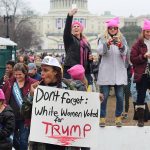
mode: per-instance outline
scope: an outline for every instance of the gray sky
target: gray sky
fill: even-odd
[[[95,14],[103,14],[105,10],[106,11],[111,11],[112,14],[118,16],[126,16],[126,17],[130,15],[131,13],[134,16],[145,15],[150,14],[150,0],[87,0],[89,1],[88,5],[89,11]],[[47,14],[47,13],[49,10],[50,4],[50,0],[26,0],[31,8],[37,12],[41,13],[42,14]]]

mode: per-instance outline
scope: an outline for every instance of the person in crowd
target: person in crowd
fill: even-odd
[[[14,112],[16,123],[16,124],[13,141],[13,145],[16,150],[27,150],[28,148],[28,140],[29,134],[30,128],[29,130],[30,124],[30,120],[25,120],[23,116],[21,115],[20,111],[24,97],[28,95],[31,87],[31,83],[32,84],[37,81],[29,77],[28,76],[28,69],[26,65],[22,63],[17,63],[14,67],[14,77],[10,79],[7,81],[6,82],[2,89],[3,89],[5,96],[6,100],[6,104],[9,104],[13,110]]]
[[[29,58],[30,63],[34,63],[35,59],[34,55],[30,55]]]
[[[1,88],[0,90],[0,149],[3,150],[12,150],[13,141],[12,143],[13,134],[15,127],[15,117],[13,113],[13,111],[10,106],[6,105],[5,102],[5,96]]]
[[[41,66],[42,71],[41,74],[42,80],[41,82],[37,82],[32,85],[31,92],[30,92],[32,97],[34,92],[35,89],[39,84],[45,86],[49,86],[54,87],[67,89],[67,85],[62,78],[62,74],[61,67],[57,59],[50,56],[46,56],[43,60]],[[82,65],[76,65],[68,70],[69,74],[76,80],[80,81],[81,79],[82,83],[77,82],[77,85],[83,87],[81,88],[77,88],[77,90],[84,91],[86,91],[87,87],[86,88],[87,82],[86,78],[85,80],[84,69]],[[67,147],[55,145],[49,144],[45,144],[45,146],[46,150],[52,149],[59,150],[63,150],[67,149]],[[69,149],[74,150],[78,150],[81,148],[75,147],[69,147]],[[33,144],[34,149],[38,149],[37,148],[38,143],[34,144],[36,145]],[[84,150],[88,150],[91,148],[83,148],[83,147],[80,149]],[[76,71],[77,74],[75,74],[75,69]],[[78,76],[79,74],[80,76],[80,77]]]
[[[134,73],[134,81],[136,82],[137,98],[135,109],[136,109],[138,117],[138,121],[137,125],[140,127],[143,127],[144,125],[144,113],[145,107],[144,103],[147,89],[149,89],[150,87],[150,21],[146,19],[145,18],[143,25],[141,35],[133,45],[131,49],[131,62],[133,63]]]
[[[100,85],[100,90],[103,94],[104,95],[104,99],[101,104],[100,121],[100,126],[105,128],[106,124],[106,113],[107,101],[109,94],[111,86],[113,86],[115,91],[116,99],[116,100],[115,123],[117,127],[121,127],[122,125],[122,117],[121,117],[123,110],[123,105],[124,97],[123,90],[123,86],[127,84],[127,70],[125,66],[126,55],[127,53],[128,48],[127,43],[124,37],[121,33],[119,29],[119,18],[117,17],[106,21],[107,29],[105,33],[99,40],[98,48],[98,52],[101,56],[101,62],[99,66],[99,70],[98,75],[97,84]]]
[[[22,55],[18,56],[18,63],[23,63],[27,65],[29,61],[29,59],[27,55]]]
[[[87,91],[88,89],[87,90],[88,86],[88,82],[85,76],[85,70],[82,65],[78,64],[74,66],[67,70],[67,71],[70,75],[72,79],[72,80],[77,81],[81,81],[79,82],[81,83],[85,86],[84,87],[80,89],[80,88],[76,90],[81,91]],[[103,95],[104,94],[100,93],[100,97],[99,95],[101,102],[103,99]],[[78,86],[78,82],[77,83]],[[80,87],[82,87],[81,85]]]
[[[30,92],[30,96],[33,96],[34,95],[34,91],[35,89],[38,85],[47,86],[53,87],[62,88],[62,75],[61,66],[56,58],[54,58],[50,56],[45,56],[41,63],[41,76],[42,80],[37,82],[33,84],[32,84]],[[35,150],[41,150],[40,147],[44,148],[43,147],[43,145],[45,150],[65,150],[66,147],[57,145],[50,144],[38,143],[32,143],[32,149]]]
[[[88,81],[88,84],[91,85],[93,81],[91,74],[91,65],[93,58],[90,46],[86,38],[83,34],[83,29],[84,29],[83,25],[79,22],[77,21],[73,21],[73,17],[77,12],[77,8],[74,8],[68,13],[65,26],[63,38],[64,42],[65,51],[65,55],[64,70],[63,74],[64,78],[70,79],[71,78],[67,71],[69,69],[73,66],[77,64],[82,64],[85,70],[85,75]]]
[[[15,64],[16,63],[12,60],[9,60],[6,64],[5,74],[4,75],[0,80],[0,88],[2,88],[2,87],[8,79],[10,79],[13,75],[13,68]]]
[[[125,105],[124,109],[125,107],[124,112],[122,115],[122,118],[125,119],[129,118],[128,117],[129,105],[129,101],[131,94],[130,90],[131,86],[131,79],[133,72],[132,74],[133,70],[132,72],[133,68],[133,66],[130,62],[127,68],[127,85],[124,85],[124,95]]]
[[[28,75],[32,78],[39,81],[41,80],[41,75],[37,72],[37,68],[35,63],[29,63],[28,66]]]
[[[88,86],[88,82],[85,76],[85,70],[83,66],[79,64],[76,65],[67,70],[68,74],[70,75],[72,80],[77,82],[75,83],[77,84],[79,88],[76,90],[83,91],[87,91]],[[84,85],[82,86],[78,85],[80,84]]]

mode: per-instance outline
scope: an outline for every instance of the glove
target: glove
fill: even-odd
[[[123,48],[123,45],[121,41],[118,41],[116,45],[117,45],[119,49]]]
[[[113,44],[113,40],[111,39],[109,39],[107,43],[107,46],[109,47],[111,47],[109,46]]]

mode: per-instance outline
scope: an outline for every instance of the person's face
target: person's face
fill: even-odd
[[[41,77],[45,84],[53,83],[56,82],[56,76],[57,72],[50,66],[46,65],[42,65],[41,68]]]
[[[150,30],[145,30],[144,33],[144,37],[148,40],[150,40]]]
[[[13,73],[13,69],[12,65],[8,64],[6,64],[6,73],[9,75]]]
[[[116,35],[118,31],[118,27],[108,27],[108,33],[110,33],[112,35]]]
[[[19,80],[20,82],[25,80],[25,74],[21,71],[14,71],[14,76],[18,82]]]
[[[81,32],[81,29],[79,25],[78,24],[74,24],[72,28],[72,34],[76,36],[80,36]]]
[[[19,58],[19,62],[24,62],[24,57],[20,56]]]
[[[37,73],[37,69],[36,68],[32,69],[28,74],[30,74],[28,75],[32,77],[33,76]]]

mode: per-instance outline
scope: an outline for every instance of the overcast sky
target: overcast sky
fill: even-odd
[[[131,13],[134,16],[145,15],[150,14],[150,0],[88,0],[88,7],[91,13],[98,14],[103,14],[105,10],[106,11],[111,11],[112,14],[116,16],[124,16],[128,17]],[[50,4],[50,0],[25,0],[29,3],[28,4],[32,9],[41,14],[47,14],[49,10]]]

